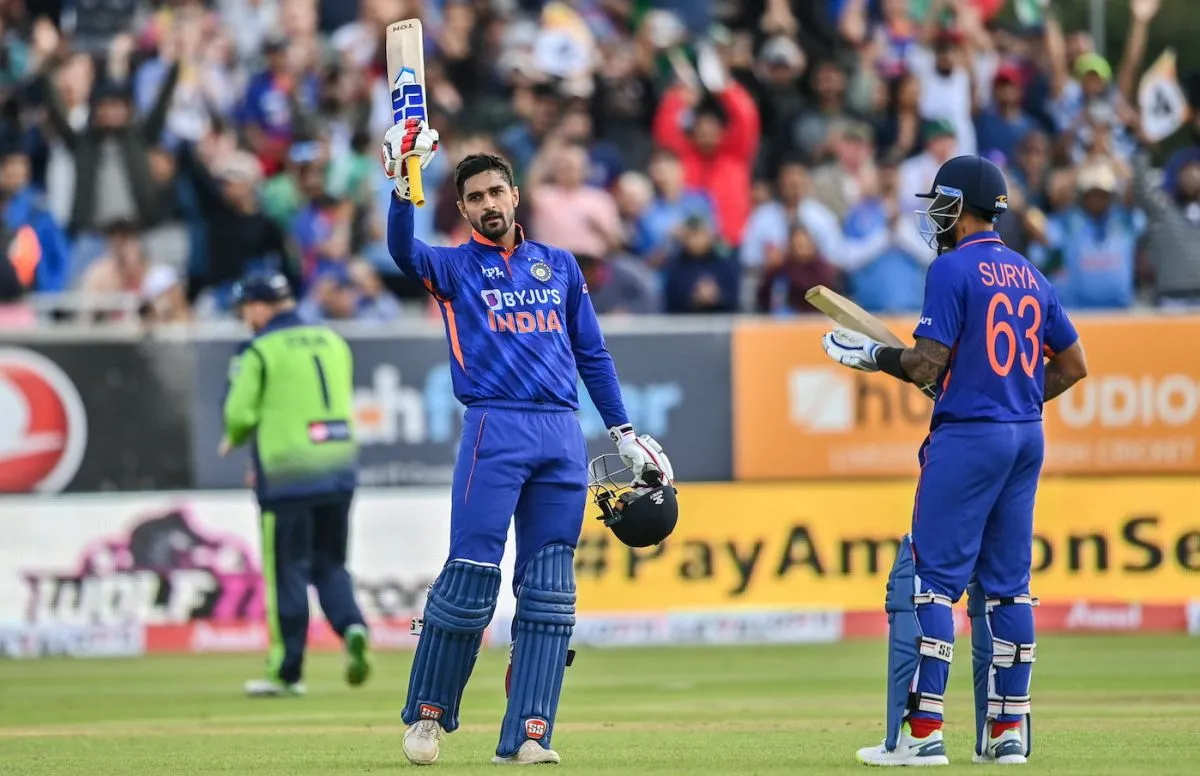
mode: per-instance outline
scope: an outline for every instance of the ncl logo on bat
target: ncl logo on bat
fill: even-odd
[[[417,80],[415,72],[412,68],[404,67],[399,72],[392,89],[392,101],[393,115],[399,119],[417,118],[423,120],[427,119],[424,92],[424,88]]]

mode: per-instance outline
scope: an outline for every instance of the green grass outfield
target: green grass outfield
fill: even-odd
[[[308,669],[308,698],[249,700],[240,696],[241,681],[258,673],[262,661],[256,656],[158,657],[124,661],[53,660],[0,662],[0,774],[28,776],[320,775],[397,773],[412,769],[400,754],[400,721],[410,653],[378,654],[374,681],[355,691],[339,683],[340,658],[317,656]],[[568,673],[554,741],[563,759],[562,772],[574,774],[776,774],[865,772],[852,758],[856,748],[881,741],[883,643],[853,642],[833,645],[770,647],[582,650]],[[1034,680],[1035,754],[1025,773],[1084,774],[1200,774],[1200,641],[1186,637],[1080,636],[1041,639]],[[488,773],[503,707],[504,651],[483,654],[466,695],[462,729],[446,739],[433,773]],[[948,746],[953,770],[980,768],[970,764],[969,646],[960,649],[948,698]]]

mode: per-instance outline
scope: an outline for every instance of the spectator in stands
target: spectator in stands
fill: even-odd
[[[683,163],[684,179],[688,186],[705,190],[715,202],[720,224],[720,235],[731,245],[738,245],[751,208],[751,174],[760,139],[760,129],[758,109],[746,89],[731,78],[723,69],[704,92],[684,84],[675,84],[663,95],[654,124],[654,136],[659,145],[673,152]]]
[[[835,256],[840,249],[841,228],[834,214],[811,195],[811,182],[806,168],[801,161],[792,158],[780,167],[777,180],[778,199],[767,202],[757,207],[749,220],[740,250],[740,261],[743,266],[754,270],[773,267],[781,262],[792,226],[797,223],[803,225],[821,256]]]
[[[850,88],[846,74],[840,65],[831,59],[817,62],[810,70],[811,87],[816,99],[791,123],[790,142],[791,148],[810,164],[817,164],[833,152],[830,145],[830,132],[834,127],[857,118],[856,114],[867,105],[851,105],[848,92]],[[851,94],[858,94],[861,90],[850,90]]]
[[[690,216],[706,218],[720,234],[720,219],[712,197],[706,190],[686,185],[684,169],[678,156],[670,150],[659,148],[651,157],[649,172],[656,196],[640,218],[637,226],[640,239],[634,251],[652,267],[660,267],[670,255],[677,240],[682,223]]]
[[[584,103],[575,103],[561,117],[558,132],[566,143],[583,147],[586,151],[588,158],[587,173],[585,181],[588,185],[607,190],[611,188],[613,184],[625,168],[620,148],[610,141],[594,137],[592,118]]]
[[[964,3],[955,4],[952,0],[932,0],[927,7],[921,46],[908,50],[909,69],[918,79],[920,86],[919,110],[923,119],[947,122],[953,131],[958,152],[962,154],[975,154],[977,145],[973,120],[974,92],[972,87],[973,71],[970,38],[965,34],[968,24],[963,14]],[[949,11],[955,12],[957,28],[945,28],[941,26],[942,15]]]
[[[1064,304],[1069,308],[1088,309],[1121,308],[1130,306],[1134,300],[1134,275],[1137,245],[1145,226],[1145,217],[1117,201],[1118,183],[1116,173],[1109,164],[1097,163],[1080,169],[1076,175],[1078,200],[1074,207],[1050,217],[1045,240],[1045,250],[1034,251],[1032,256],[1054,283]]]
[[[873,134],[869,125],[858,121],[852,121],[833,129],[831,141],[834,159],[816,170],[812,177],[813,196],[840,220],[861,200],[868,185],[875,178]]]
[[[902,197],[898,187],[899,174],[896,156],[881,158],[874,190],[848,213],[844,221],[842,242],[838,252],[829,258],[846,276],[846,284],[856,302],[869,311],[877,313],[906,313],[920,310],[923,298],[926,271],[936,254],[919,232],[914,214],[901,210]]]
[[[401,309],[398,301],[384,286],[378,273],[371,264],[361,259],[354,259],[348,266],[348,273],[358,294],[359,300],[357,318],[362,320],[385,322],[394,320],[401,316]]]
[[[1137,122],[1136,112],[1127,104],[1133,89],[1131,78],[1125,75],[1135,64],[1130,60],[1131,49],[1127,48],[1120,83],[1113,83],[1113,69],[1106,59],[1094,51],[1069,52],[1064,42],[1060,24],[1052,16],[1047,18],[1045,28],[1047,52],[1051,67],[1051,112],[1067,152],[1075,162],[1081,160],[1092,137],[1095,125],[1104,125],[1112,134],[1115,147],[1127,158],[1134,150],[1134,140],[1126,125]],[[1131,53],[1140,58],[1140,53],[1134,48]]]
[[[917,78],[910,73],[906,73],[887,85],[887,100],[875,122],[875,133],[878,148],[890,155],[906,157],[917,151],[921,140],[922,122],[919,109],[920,84]]]
[[[294,288],[299,286],[294,269],[287,259],[283,233],[277,224],[261,210],[256,189],[261,180],[261,169],[254,155],[238,151],[228,135],[212,133],[197,147],[183,146],[180,153],[181,171],[191,181],[205,226],[207,254],[189,282],[189,297],[195,300],[201,290],[207,290],[203,307],[207,312],[228,310],[228,294],[234,282],[255,265],[270,265],[288,274]]]
[[[607,257],[599,257],[583,254],[576,257],[584,276],[592,303],[598,314],[649,314],[659,312],[658,280],[648,269],[628,257],[619,254]]]
[[[341,264],[331,264],[321,268],[298,306],[298,313],[302,320],[312,323],[356,320],[360,314],[360,293],[346,266]]]
[[[836,290],[841,286],[838,272],[816,249],[816,244],[803,226],[796,223],[791,229],[782,261],[766,271],[761,278],[756,293],[756,311],[776,315],[786,315],[818,312],[804,300],[805,292],[817,285],[823,285]]]
[[[1200,160],[1185,163],[1178,172],[1174,197],[1159,187],[1149,164],[1148,151],[1142,151],[1134,159],[1133,191],[1135,204],[1146,213],[1148,221],[1145,249],[1148,261],[1154,270],[1155,302],[1165,308],[1200,308]]]
[[[531,236],[540,241],[559,246],[576,254],[605,255],[619,247],[623,240],[620,217],[613,197],[607,190],[587,184],[588,154],[585,148],[558,136],[541,151],[530,168],[527,189],[532,199],[533,213]]]
[[[153,279],[152,271],[157,272],[160,267],[172,271],[168,266],[151,260],[145,253],[139,226],[128,218],[111,222],[105,230],[107,238],[107,249],[102,256],[90,264],[81,279],[79,287],[80,291],[95,299],[96,305],[85,305],[103,319],[121,319],[127,306],[126,297],[140,303],[148,291],[147,281]]]
[[[47,93],[48,118],[54,130],[75,157],[74,195],[69,229],[78,239],[72,272],[79,272],[98,252],[94,234],[106,224],[116,221],[135,221],[143,228],[157,226],[163,218],[162,203],[149,166],[149,149],[157,142],[165,125],[167,111],[179,73],[178,63],[172,62],[152,109],[141,120],[135,117],[129,92],[123,84],[109,80],[100,84],[95,94],[87,128],[80,132],[74,128],[64,106],[48,78],[43,77],[41,86]],[[116,59],[127,58],[131,52],[122,52]],[[117,66],[128,68],[127,60]]]
[[[1036,130],[1029,133],[1020,141],[1014,158],[1010,159],[1007,169],[1007,177],[1011,184],[1020,187],[1026,200],[1030,206],[1045,210],[1049,208],[1048,187],[1052,168],[1050,162],[1051,149],[1049,139],[1045,133]]]
[[[51,293],[65,290],[69,282],[69,248],[65,234],[42,204],[41,199],[30,185],[30,163],[28,157],[20,147],[7,146],[0,149],[0,210],[5,234],[15,235],[21,227],[29,226],[36,236],[40,253],[35,275],[29,285],[30,290],[42,293]]]
[[[909,213],[916,210],[922,202],[916,194],[929,192],[938,169],[942,164],[961,153],[957,143],[957,136],[954,125],[943,119],[926,122],[923,129],[924,141],[924,152],[904,161],[899,167],[899,189],[902,195],[901,208]]]
[[[1021,141],[1031,132],[1037,128],[1037,122],[1024,111],[1024,93],[1021,69],[1015,65],[1009,63],[999,66],[993,80],[993,104],[976,115],[976,130],[980,154],[999,152],[1009,159],[1014,156]]]
[[[300,259],[300,276],[305,283],[330,264],[346,264],[352,251],[353,204],[347,200],[340,200],[328,195],[325,188],[326,164],[325,151],[320,143],[309,141],[292,147],[290,154],[292,160],[298,164],[297,175],[301,205],[292,222],[289,236],[298,251]]]
[[[172,267],[160,264],[148,268],[142,283],[140,291],[141,304],[140,311],[143,323],[150,326],[187,323],[191,321],[191,312],[187,302],[186,290],[178,272]]]
[[[310,133],[311,114],[317,109],[319,82],[304,60],[303,41],[290,40],[280,31],[275,31],[266,38],[263,51],[267,68],[250,79],[240,110],[240,122],[252,150],[258,157],[266,174],[272,175],[283,167],[290,143],[295,136]]]
[[[773,169],[786,155],[791,142],[791,126],[803,112],[806,104],[802,80],[807,68],[807,61],[802,50],[790,36],[778,35],[767,41],[759,53],[756,71],[757,99],[761,115],[765,164],[765,169]]]
[[[738,311],[739,302],[740,270],[709,223],[700,216],[687,218],[682,226],[679,244],[665,270],[665,304],[667,313],[729,313]]]

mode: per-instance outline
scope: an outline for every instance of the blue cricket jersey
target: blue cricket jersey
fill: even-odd
[[[519,230],[517,246],[509,252],[476,233],[468,243],[454,247],[432,247],[414,238],[414,206],[393,196],[388,219],[388,247],[395,262],[408,276],[421,279],[440,306],[449,344],[453,392],[464,406],[496,402],[578,409],[577,376],[581,377],[606,427],[628,424],[614,364],[605,344],[583,275],[574,256],[566,251],[525,239]]]
[[[913,337],[934,340],[952,349],[947,368],[939,378],[931,427],[950,421],[1027,422],[1041,420],[1044,400],[1044,356],[1050,356],[1071,346],[1079,338],[1052,285],[1031,262],[1004,245],[996,232],[983,232],[966,237],[955,249],[936,258],[927,271],[922,313]]]

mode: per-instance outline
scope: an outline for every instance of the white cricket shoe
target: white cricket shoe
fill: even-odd
[[[514,754],[508,757],[494,756],[492,762],[498,764],[532,765],[537,764],[560,764],[560,757],[554,750],[544,748],[534,740],[526,740]]]
[[[404,735],[402,748],[405,756],[410,762],[416,765],[431,765],[436,761],[439,755],[439,742],[443,735],[443,729],[437,720],[421,719],[408,726]]]
[[[305,695],[306,691],[305,685],[301,683],[288,684],[277,680],[265,678],[247,680],[244,684],[244,693],[250,697],[297,697]]]
[[[1026,764],[1027,760],[1023,741],[1019,730],[1011,727],[999,736],[990,738],[985,753],[981,755],[977,754],[973,755],[973,762],[984,764],[999,764],[1003,765]]]
[[[906,725],[902,731],[896,749],[891,752],[887,751],[883,744],[858,750],[856,759],[863,764],[875,766],[908,766],[912,767],[949,765],[942,733],[939,729],[923,739],[918,739],[911,736]]]

